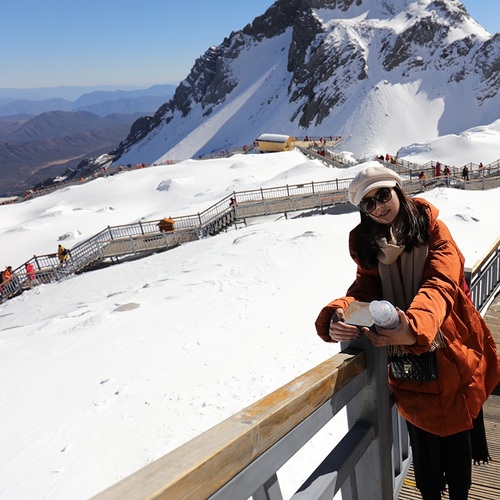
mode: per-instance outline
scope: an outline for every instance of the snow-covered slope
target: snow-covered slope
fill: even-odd
[[[401,149],[398,153],[398,157],[420,164],[424,164],[432,160],[436,161],[438,160],[445,164],[458,167],[468,163],[473,163],[477,164],[482,163],[486,165],[494,161],[500,160],[500,120],[497,120],[490,125],[475,127],[458,134],[449,134],[427,143],[413,144]]]
[[[0,305],[0,443],[0,498],[12,500],[86,500],[337,353],[339,345],[323,343],[315,333],[314,322],[321,307],[344,292],[354,278],[355,268],[347,249],[348,233],[360,218],[355,209],[346,204],[325,215],[249,220],[246,227],[201,240],[150,257],[75,276],[50,285],[42,285]],[[68,248],[110,225],[198,212],[235,190],[353,177],[361,166],[338,170],[328,169],[295,151],[268,155],[246,155],[147,168],[100,179],[19,204],[0,206],[1,263],[16,267],[35,254],[54,252],[61,237]],[[464,254],[467,266],[472,266],[500,235],[498,188],[492,191],[434,190],[421,194],[437,207]],[[347,430],[340,416],[278,473],[285,498],[290,496]],[[476,157],[499,140],[485,128],[471,133]],[[449,143],[457,156],[466,143]]]

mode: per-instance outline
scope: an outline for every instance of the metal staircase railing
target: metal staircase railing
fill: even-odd
[[[247,218],[289,213],[314,209],[323,210],[337,204],[348,203],[347,189],[352,179],[348,178],[248,190],[232,193],[200,213],[175,217],[175,230],[171,233],[161,233],[158,226],[159,220],[145,221],[124,225],[108,227],[99,233],[71,248],[69,257],[62,265],[55,254],[36,255],[14,270],[14,277],[7,283],[3,284],[1,294],[2,298],[10,298],[38,284],[59,280],[71,274],[77,274],[108,262],[118,262],[126,258],[149,255],[153,252],[168,250],[181,244],[218,233],[232,225],[245,222]],[[443,185],[465,189],[487,189],[500,186],[500,160],[494,167],[488,166],[481,174],[467,182],[454,176],[436,178]],[[403,178],[403,189],[410,194],[420,193],[424,188],[423,181],[415,177],[403,167],[396,164]],[[35,279],[26,272],[26,267],[29,263],[33,264],[35,271]],[[234,205],[230,202],[233,197],[238,202]]]
[[[476,308],[483,314],[492,301],[500,291],[500,237],[492,246],[485,256],[471,267],[465,269],[465,276],[471,292],[471,298]]]

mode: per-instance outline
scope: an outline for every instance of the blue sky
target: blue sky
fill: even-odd
[[[0,19],[0,88],[24,88],[99,85],[133,85],[144,87],[160,83],[177,83],[187,76],[196,59],[211,45],[218,45],[233,31],[239,30],[273,4],[273,0],[256,0],[241,2],[233,0],[87,0],[0,0],[2,11]],[[462,0],[472,17],[492,33],[500,31],[500,0]]]

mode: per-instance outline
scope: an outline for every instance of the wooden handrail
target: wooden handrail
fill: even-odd
[[[500,245],[500,238],[496,238],[498,239],[493,243],[488,251],[470,267],[465,267],[465,272],[470,276],[476,274],[481,267],[490,259],[495,252],[498,252]]]
[[[277,390],[142,469],[96,496],[97,500],[121,499],[156,499],[207,498],[218,490],[323,404],[328,401],[350,381],[367,368],[367,359],[365,351],[346,349]]]

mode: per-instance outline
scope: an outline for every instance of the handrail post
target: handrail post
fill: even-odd
[[[362,422],[371,426],[375,429],[375,438],[365,454],[355,467],[355,471],[342,487],[342,496],[344,500],[355,499],[385,500],[393,498],[394,486],[394,474],[392,460],[392,442],[393,438],[392,421],[392,414],[390,402],[390,392],[387,376],[387,348],[374,348],[365,336],[354,341],[341,344],[343,350],[347,346],[365,350],[368,358],[368,378],[371,382],[346,406],[348,422],[348,427],[352,428],[357,422]]]

